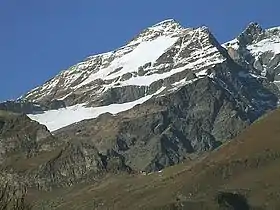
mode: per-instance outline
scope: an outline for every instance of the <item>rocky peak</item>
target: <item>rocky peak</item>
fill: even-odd
[[[127,44],[129,45],[133,45],[138,44],[144,41],[150,41],[160,36],[171,36],[181,34],[184,28],[178,22],[173,19],[168,19],[155,24],[149,27],[144,30],[137,36],[131,41]]]
[[[114,51],[90,57],[65,71],[50,80],[42,86],[34,89],[22,98],[48,106],[48,101],[56,100],[61,102],[68,106],[85,103],[90,106],[104,106],[116,103],[124,103],[133,101],[145,96],[145,94],[151,94],[162,88],[164,84],[161,80],[167,81],[169,77],[174,76],[172,82],[177,82],[184,78],[181,76],[176,77],[176,74],[184,71],[194,71],[198,72],[207,67],[224,61],[225,57],[223,53],[220,45],[207,27],[191,28],[183,28],[176,20],[171,19],[156,24],[146,29],[130,42]]]
[[[251,44],[261,36],[264,32],[264,31],[261,26],[257,23],[255,22],[251,22],[246,28],[239,36],[238,39],[240,44],[242,45],[246,45]]]
[[[177,32],[181,29],[181,30],[185,28],[183,27],[182,27],[180,23],[173,19],[170,19],[163,21],[156,24],[148,28],[148,30],[153,31],[159,31],[163,32],[163,34],[167,33],[168,35],[168,33]]]
[[[173,20],[166,20],[149,27],[145,30],[128,44],[111,52],[95,56],[83,62],[77,64],[75,68],[70,68],[43,85],[28,93],[24,98],[26,100],[48,105],[48,101],[56,100],[60,103],[53,103],[66,108],[49,111],[47,110],[41,114],[31,113],[29,117],[47,126],[52,131],[82,120],[87,119],[95,118],[106,112],[113,114],[130,109],[137,104],[141,104],[153,97],[159,95],[166,95],[166,93],[173,93],[183,86],[190,84],[198,79],[208,77],[214,79],[216,72],[213,68],[219,64],[227,65],[232,61],[229,57],[229,53],[222,47],[207,27],[203,26],[196,28],[182,28],[179,23]],[[251,23],[239,38],[245,42],[261,33],[262,29],[256,24]],[[232,58],[239,58],[239,50],[230,53]],[[240,64],[246,64],[247,60],[241,61]],[[225,68],[224,72],[229,73],[229,68]],[[247,79],[247,74],[243,73],[246,75],[240,74]],[[233,67],[237,70],[241,67]],[[59,115],[59,120],[55,117]],[[246,65],[244,68],[248,69]]]
[[[229,42],[224,44],[227,49],[230,56],[238,63],[248,69],[259,77],[266,77],[269,81],[273,82],[279,89],[280,71],[280,27],[275,27],[267,29],[263,29],[258,23],[250,23],[246,29],[235,39]]]

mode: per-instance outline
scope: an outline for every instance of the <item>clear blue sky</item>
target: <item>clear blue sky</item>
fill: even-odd
[[[122,45],[136,35],[143,29],[164,19],[173,18],[186,27],[195,27],[207,24],[220,42],[228,41],[238,34],[250,21],[257,21],[265,28],[280,25],[279,0],[237,0],[233,1],[221,0],[200,0],[194,1],[180,0],[62,0],[0,0],[0,74],[0,100],[15,98],[32,88],[41,84],[61,71],[90,55],[111,50]]]

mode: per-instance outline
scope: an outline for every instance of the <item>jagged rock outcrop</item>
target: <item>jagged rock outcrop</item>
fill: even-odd
[[[45,126],[41,125],[37,122],[33,121],[24,114],[17,114],[9,112],[4,111],[0,111],[0,146],[1,162],[5,161],[8,158],[12,156],[18,156],[22,155],[23,158],[28,158],[34,156],[39,153],[47,149],[47,146],[43,146],[49,142],[53,141],[52,136]]]
[[[161,88],[163,84],[155,86],[150,85],[154,82],[166,79],[173,75],[183,71],[193,71],[197,73],[210,66],[221,62],[225,59],[226,53],[211,33],[208,28],[204,27],[196,28],[184,28],[172,19],[155,25],[143,31],[134,39],[126,45],[114,51],[90,57],[84,61],[62,72],[42,86],[35,89],[21,97],[26,100],[46,105],[46,101],[59,100],[63,100],[68,107],[80,103],[86,103],[91,106],[98,106],[107,105],[113,103],[121,103],[133,101],[142,97],[148,92],[155,92]],[[179,77],[171,82],[178,82],[181,78]]]
[[[280,60],[280,53],[279,49],[280,31],[279,27],[272,28],[268,29],[262,29],[260,25],[256,23],[251,23],[237,38],[225,44],[226,47],[230,49],[233,59],[249,69],[252,72],[257,75],[265,77],[270,81],[275,83],[279,87],[279,80],[280,66],[279,68]]]
[[[28,114],[41,112],[45,109],[38,104],[26,101],[8,101],[0,103],[0,110],[12,112],[17,113],[21,113]]]
[[[17,114],[0,110],[0,143],[1,165],[2,173],[9,177],[15,176],[18,182],[22,181],[26,182],[26,186],[33,187],[44,190],[52,189],[53,186],[70,186],[76,183],[90,181],[98,180],[107,173],[130,173],[131,169],[125,165],[123,157],[112,150],[108,150],[106,154],[101,154],[90,141],[72,141],[55,138],[44,126],[30,119],[25,114]]]
[[[36,170],[32,172],[29,176],[33,175],[35,178],[33,185],[38,186],[39,189],[51,189],[52,186],[58,187],[69,186],[79,183],[98,180],[107,173],[119,173],[121,172],[126,173],[131,172],[131,169],[124,164],[124,160],[122,156],[118,154],[113,151],[107,153],[103,155],[99,153],[99,152],[91,142],[85,141],[72,141],[66,143],[56,154],[49,158],[49,160],[41,165]]]
[[[37,103],[31,102],[23,99],[19,99],[15,101],[9,101],[1,102],[0,105],[0,110],[17,113],[28,114],[34,114],[43,113],[44,111],[57,109],[61,108],[65,108],[66,106],[63,100],[56,100],[56,99],[49,101],[45,101],[43,105],[43,103]]]

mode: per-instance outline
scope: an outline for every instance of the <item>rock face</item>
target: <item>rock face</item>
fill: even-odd
[[[259,76],[265,77],[270,81],[275,83],[279,88],[279,80],[280,66],[279,68],[280,60],[280,47],[279,43],[280,37],[280,28],[278,27],[267,29],[262,29],[260,25],[256,23],[251,23],[237,38],[225,44],[226,47],[233,49],[230,51],[235,51],[238,56],[233,57],[234,60],[246,66],[253,73]]]
[[[184,28],[174,20],[168,20],[149,27],[124,46],[114,51],[89,57],[59,74],[41,86],[29,91],[17,101],[0,103],[0,109],[29,115],[17,114],[4,115],[0,119],[0,145],[3,167],[12,173],[20,173],[32,187],[36,186],[41,189],[48,189],[54,186],[68,186],[81,182],[98,179],[107,173],[121,173],[145,171],[152,172],[197,156],[206,151],[210,151],[239,134],[242,130],[268,111],[276,108],[280,97],[278,85],[278,67],[279,61],[277,47],[280,32],[278,28],[263,30],[258,24],[252,23],[234,40],[221,46],[207,27],[191,28]],[[28,117],[39,122],[31,121]]]
[[[45,126],[41,125],[38,123],[29,119],[26,115],[22,114],[16,114],[3,111],[0,111],[0,144],[1,162],[5,161],[5,158],[9,157],[13,155],[17,155],[22,154],[26,158],[31,157],[35,155],[44,150],[40,145],[42,142],[46,144],[47,139],[53,138],[52,136]]]
[[[4,111],[0,111],[0,144],[1,166],[2,172],[8,176],[14,176],[13,180],[20,182],[25,182],[26,186],[35,187],[42,189],[51,189],[52,186],[70,186],[75,183],[82,182],[99,178],[106,173],[132,172],[131,170],[124,162],[124,158],[120,155],[112,151],[104,155],[100,154],[92,143],[85,141],[62,141],[53,136],[43,125],[31,120],[25,114],[17,114]]]
[[[114,51],[94,56],[92,56],[62,72],[42,86],[35,89],[24,95],[23,99],[41,104],[46,104],[46,101],[55,100],[63,100],[68,107],[80,103],[86,103],[92,106],[98,106],[107,105],[113,103],[121,103],[133,101],[142,97],[148,92],[155,92],[164,85],[159,83],[156,87],[152,84],[157,81],[164,80],[174,75],[172,83],[177,82],[185,77],[175,75],[184,71],[192,71],[197,73],[208,67],[225,60],[226,53],[206,27],[194,29],[181,27],[178,23],[173,20],[169,20],[155,25],[145,30],[134,39],[126,45]]]
[[[125,165],[122,157],[116,153],[112,153],[104,155],[100,154],[93,144],[89,142],[79,141],[73,141],[71,142],[67,142],[57,154],[49,159],[46,163],[44,163],[33,173],[36,177],[35,184],[41,188],[47,188],[54,186],[56,187],[71,186],[77,183],[97,180],[102,177],[105,173],[110,173],[129,172],[132,170]]]
[[[46,109],[42,108],[39,104],[31,103],[33,102],[23,101],[8,101],[0,103],[0,110],[13,112],[16,113],[20,113],[29,114],[34,113],[41,112]]]
[[[261,83],[254,77],[244,80],[244,78],[239,76],[241,67],[233,63],[217,65],[209,70],[213,76],[211,77],[202,77],[187,85],[183,85],[173,92],[160,93],[163,95],[156,96],[144,103],[128,111],[115,116],[111,115],[102,115],[97,119],[85,121],[62,129],[54,133],[58,139],[73,139],[92,142],[96,147],[100,153],[106,155],[108,151],[112,150],[123,157],[126,165],[134,170],[143,171],[156,171],[168,166],[176,164],[185,159],[189,159],[191,155],[211,150],[217,147],[225,141],[234,137],[247,126],[269,109],[273,109],[276,105],[278,98],[272,93],[263,87]],[[248,95],[253,90],[257,93]],[[238,88],[243,85],[243,90]],[[232,84],[226,87],[225,84]]]
[[[43,103],[36,103],[25,100],[19,99],[21,100],[13,101],[9,101],[1,102],[0,105],[0,110],[12,112],[16,113],[31,114],[36,114],[41,113],[47,110],[52,110],[61,108],[65,108],[65,103],[61,100],[57,100],[55,99],[50,101],[46,101]]]

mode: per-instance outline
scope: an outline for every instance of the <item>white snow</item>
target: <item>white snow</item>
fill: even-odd
[[[232,40],[223,44],[222,43],[222,47],[226,48],[231,47],[236,50],[238,50],[239,46],[239,43],[238,38],[237,40],[236,38]]]
[[[273,27],[266,30],[270,32],[276,31],[280,31],[280,27],[279,26],[275,26],[277,27]]]
[[[195,78],[191,80],[189,80],[183,79],[179,81],[172,84],[173,88],[169,89],[168,92],[173,92],[177,90],[182,87],[192,83],[198,80],[199,80],[199,78]]]
[[[161,79],[164,79],[169,77],[175,74],[189,69],[190,70],[197,70],[202,67],[205,67],[221,63],[226,59],[224,58],[218,58],[215,54],[213,55],[205,58],[203,57],[193,62],[189,63],[182,67],[176,68],[173,69],[167,72],[161,74],[155,73],[151,75],[143,76],[133,77],[125,81],[120,82],[122,87],[123,86],[131,85],[144,86],[148,86],[152,84],[152,83]],[[207,70],[197,73],[198,76],[201,76],[205,75]]]
[[[69,93],[64,96],[60,98],[57,98],[57,100],[64,100],[65,99],[73,93],[71,92]]]
[[[55,99],[65,99],[69,94],[85,92],[93,97],[104,93],[109,88],[119,87],[132,85],[139,86],[148,86],[156,81],[167,78],[177,73],[187,70],[198,72],[203,69],[224,61],[225,59],[220,53],[217,48],[208,43],[208,33],[204,28],[192,29],[184,29],[177,23],[173,20],[169,19],[154,25],[141,33],[138,38],[124,46],[114,51],[92,56],[87,58],[83,61],[62,72],[52,80],[41,87],[40,92],[31,92],[29,96],[35,95],[37,100],[47,95],[51,95],[53,89],[59,82],[59,88]],[[160,56],[176,43],[179,52],[173,58],[174,63],[170,64],[153,65]],[[136,76],[139,67],[151,62],[151,65],[145,68],[147,75],[141,76]],[[181,56],[180,52],[186,48],[195,49],[189,56]],[[85,86],[95,80],[100,79],[105,82],[100,85]],[[132,73],[132,77],[124,81],[120,78],[127,73]],[[171,67],[172,66],[171,70],[160,74],[160,69]],[[190,43],[199,41],[199,46],[194,48]],[[177,43],[179,37],[185,37],[180,43]],[[184,34],[191,35],[186,37]],[[206,76],[201,72],[202,76]],[[79,80],[83,82],[78,83]]]
[[[197,77],[207,76],[208,69],[204,69],[206,70],[203,70],[197,73],[196,74]]]
[[[86,119],[90,119],[95,118],[104,113],[108,112],[112,114],[116,114],[133,108],[136,104],[141,104],[148,100],[153,96],[158,94],[166,88],[164,86],[155,93],[151,95],[148,95],[132,102],[125,103],[121,104],[111,104],[107,106],[95,107],[85,107],[85,104],[79,104],[72,106],[56,110],[52,110],[46,111],[40,114],[30,114],[27,116],[36,121],[47,126],[47,127],[51,132],[59,129],[66,126]]]
[[[247,46],[247,48],[254,56],[258,56],[263,53],[266,52],[271,52],[275,54],[279,54],[280,52],[280,39],[279,34],[275,34],[267,38],[260,41]],[[223,44],[222,46],[226,48],[231,47],[235,49],[236,51],[239,47],[239,42],[236,38],[232,40]],[[280,27],[276,27],[268,29],[265,31],[272,32],[276,30],[280,30]]]
[[[279,54],[280,52],[280,39],[272,41],[271,39],[265,39],[261,41],[247,47],[251,52],[254,55],[260,55],[258,54],[270,51],[268,52],[273,52],[275,54]]]
[[[174,38],[162,36],[154,40],[141,43],[131,52],[126,54],[120,58],[115,60],[106,68],[101,69],[95,73],[90,75],[87,79],[77,86],[77,88],[87,84],[99,78],[105,80],[109,80],[125,74],[125,73],[138,71],[139,66],[141,66],[149,62],[155,62],[163,53],[163,52],[174,44],[178,38]],[[112,73],[112,72],[120,67],[124,67],[119,71]]]
[[[150,86],[153,82],[158,81],[158,80],[167,78],[179,72],[186,70],[188,68],[185,66],[183,67],[182,67],[170,70],[171,71],[160,74],[156,73],[150,75],[144,76],[133,77],[128,80],[122,82],[121,85],[124,86],[132,85],[143,86]]]
[[[174,19],[167,19],[165,20],[164,20],[160,22],[159,22],[156,24],[151,27],[153,27],[161,25],[168,23],[176,22],[175,21]]]

